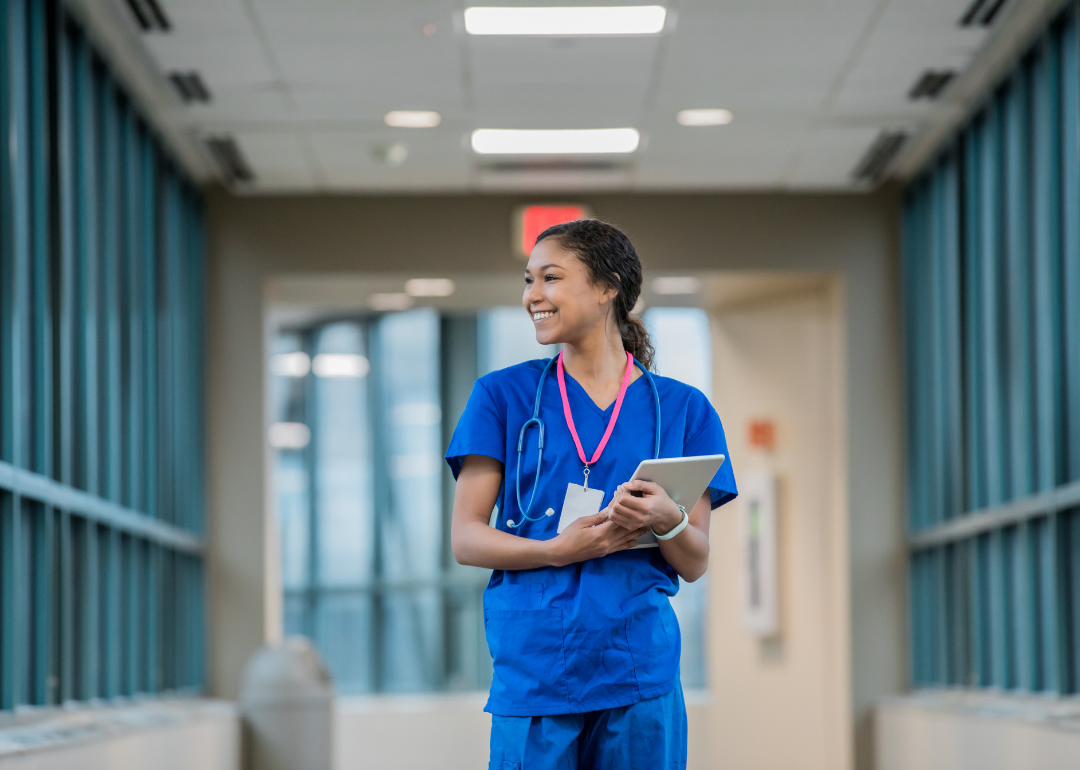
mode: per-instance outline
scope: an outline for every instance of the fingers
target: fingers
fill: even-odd
[[[620,488],[625,489],[626,492],[641,492],[647,495],[664,494],[663,488],[653,482],[637,479],[623,483]]]
[[[609,515],[609,509],[603,509],[597,513],[589,516],[583,517],[579,521],[585,522],[582,525],[583,527],[599,525],[608,521]]]
[[[640,544],[638,538],[645,534],[645,530],[635,530],[630,537],[628,537],[620,542],[620,546],[619,550],[628,550]]]
[[[629,510],[643,512],[648,512],[651,503],[645,498],[640,498],[625,494],[612,503],[612,509],[617,508],[625,510]]]
[[[636,498],[626,497],[621,501],[611,506],[610,520],[629,528],[637,528],[643,526],[649,520],[650,510],[648,506],[640,505],[641,501]],[[629,500],[634,500],[639,504],[630,504]]]

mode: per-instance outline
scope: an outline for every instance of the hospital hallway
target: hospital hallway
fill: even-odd
[[[578,683],[629,660],[634,705],[682,691],[686,719],[655,738],[675,745],[671,770],[1075,770],[1080,744],[1080,0],[408,0],[0,0],[0,406],[0,770],[541,770],[539,761],[499,759],[489,747],[497,690],[534,708],[494,719],[532,718],[533,738],[573,710]],[[674,379],[715,409],[737,498],[709,486],[708,572],[687,583],[656,549],[600,557],[660,565],[676,590],[649,621],[640,603],[586,595],[586,622],[611,603],[621,614],[609,640],[583,635],[542,567],[513,571],[466,566],[450,534],[460,456],[450,445],[504,369],[567,351],[521,303],[531,250],[547,228],[590,218],[613,224],[633,242],[644,276],[629,316],[643,323],[654,350],[656,425],[689,418],[660,406]],[[500,402],[507,440],[490,439],[506,473],[489,526],[524,537],[557,528],[523,503],[513,443],[534,399],[535,373],[524,395]],[[574,436],[566,385],[552,360],[545,473]],[[650,412],[614,411],[611,454],[654,439]],[[557,662],[526,679],[499,678],[543,644]],[[672,494],[669,509],[681,533],[699,509]],[[565,690],[566,714],[535,706],[542,688]],[[650,634],[674,653],[658,661],[635,647]],[[590,650],[602,650],[604,666],[581,673]],[[667,690],[645,688],[665,664]]]

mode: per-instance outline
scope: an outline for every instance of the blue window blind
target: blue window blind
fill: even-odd
[[[908,515],[910,553],[911,679],[915,686],[965,686],[1061,693],[1080,692],[1080,50],[1077,6],[1072,5],[1055,20],[948,146],[908,188],[904,201],[902,258],[906,348]]]
[[[0,709],[199,689],[204,681],[202,428],[203,248],[201,196],[175,166],[79,26],[53,0],[0,1],[0,114],[5,152],[0,154]]]

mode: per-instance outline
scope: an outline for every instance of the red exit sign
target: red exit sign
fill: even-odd
[[[561,204],[557,205],[536,205],[524,206],[515,213],[515,251],[518,256],[528,258],[539,234],[551,226],[589,217],[590,213],[586,207],[580,205]]]

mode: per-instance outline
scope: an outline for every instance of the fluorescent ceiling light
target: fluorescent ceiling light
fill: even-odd
[[[406,281],[405,292],[412,297],[444,297],[452,295],[456,289],[453,280],[442,278],[419,278]]]
[[[700,279],[691,276],[681,277],[657,277],[652,283],[652,288],[654,293],[662,295],[681,295],[696,294],[700,289]]]
[[[272,447],[283,449],[301,449],[307,446],[311,438],[310,429],[304,423],[288,422],[279,422],[270,425],[268,432],[268,440]]]
[[[403,292],[397,292],[393,293],[376,293],[369,296],[368,303],[371,308],[376,311],[396,311],[405,310],[412,306],[412,298],[407,294]]]
[[[310,369],[310,358],[305,352],[292,352],[274,355],[271,359],[271,370],[274,375],[297,378],[306,376]]]
[[[429,111],[397,110],[386,113],[384,120],[387,126],[406,128],[428,128],[438,126],[442,120],[439,112]]]
[[[312,370],[316,376],[324,378],[361,378],[367,375],[370,369],[370,361],[362,355],[356,354],[333,354],[323,353],[315,356],[312,366]]]
[[[464,15],[466,31],[474,35],[531,35],[536,36],[657,34],[663,30],[666,14],[665,8],[657,5],[642,6],[576,7],[471,7],[466,9]]]
[[[478,129],[473,132],[471,140],[473,150],[480,154],[591,154],[630,153],[637,149],[640,139],[640,133],[634,128],[615,128],[609,129],[531,130],[507,129]]]
[[[733,115],[729,110],[714,108],[706,109],[688,109],[678,112],[676,121],[685,126],[706,126],[725,125],[733,121]]]

